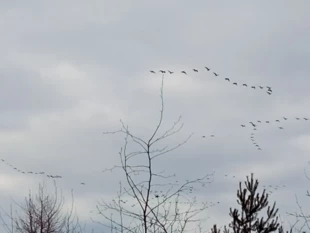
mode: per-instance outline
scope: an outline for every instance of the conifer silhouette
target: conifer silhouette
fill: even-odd
[[[233,219],[229,226],[232,229],[233,233],[264,233],[275,232],[277,229],[279,233],[284,233],[283,227],[278,223],[278,217],[276,217],[278,210],[279,209],[275,209],[276,202],[275,201],[272,207],[268,206],[268,194],[265,193],[265,188],[261,196],[257,191],[258,185],[259,184],[258,180],[254,181],[252,172],[250,181],[248,175],[245,184],[246,188],[242,189],[240,181],[239,185],[239,189],[237,192],[237,202],[241,207],[241,217],[238,210],[230,208],[230,215]],[[258,218],[258,213],[262,210],[267,206],[267,218]],[[220,233],[220,231],[215,224],[211,230],[211,233]],[[223,233],[229,233],[229,228],[228,230],[225,225]],[[286,233],[292,233],[292,228],[289,232],[287,231]]]

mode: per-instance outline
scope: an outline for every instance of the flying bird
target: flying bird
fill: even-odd
[[[261,121],[259,119],[257,122],[261,123]]]
[[[283,127],[279,127],[279,129],[283,129]]]
[[[85,185],[86,184],[82,182],[81,185]]]
[[[193,69],[194,72],[198,72],[198,70],[197,69]]]
[[[263,86],[259,86],[261,90],[262,88],[263,90]]]
[[[310,119],[307,118],[302,118],[307,121],[308,120]]]
[[[252,124],[253,127],[257,127],[256,126],[253,122],[248,122],[251,124]]]
[[[276,122],[281,122],[278,120],[276,120]]]
[[[250,88],[257,89],[255,88],[257,87],[253,86]]]
[[[202,136],[202,138],[205,138],[205,136]]]
[[[266,123],[271,123],[268,121],[266,121]]]
[[[289,118],[283,117],[284,120],[287,120]]]
[[[225,78],[225,80],[230,81],[230,79],[229,78]]]
[[[207,67],[204,67],[208,70],[206,71],[210,71],[211,70]]]
[[[233,85],[237,85],[237,82],[234,82]]]
[[[188,74],[184,71],[180,72],[183,73],[187,75]]]
[[[163,70],[158,71],[160,72],[163,73],[167,73]]]
[[[300,120],[301,119],[296,117],[296,120]]]
[[[267,91],[267,92],[270,96],[272,93]]]
[[[171,74],[172,74],[175,73],[169,70],[167,71]]]
[[[211,135],[209,136],[214,137],[216,135]]]
[[[241,125],[241,127],[247,127],[245,125]]]
[[[150,71],[150,72],[155,74],[155,71],[151,70]]]
[[[216,76],[218,76],[218,74],[214,72],[212,73]]]
[[[247,88],[247,84],[243,84],[242,86],[246,86]]]

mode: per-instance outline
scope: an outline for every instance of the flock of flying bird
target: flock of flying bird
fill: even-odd
[[[272,88],[269,86],[263,86],[259,85],[257,86],[253,85],[249,85],[245,83],[241,84],[239,84],[239,86],[252,88],[253,89],[263,89],[261,90],[267,89],[266,93],[269,95],[273,94],[272,93]],[[167,71],[163,70],[161,70],[157,71],[163,74],[167,73],[172,74],[176,73],[175,72],[168,70]],[[234,82],[232,81],[228,78],[224,78],[224,80],[225,80],[232,83],[232,85],[238,86],[238,82]],[[220,75],[216,72],[213,72],[213,74],[216,78],[217,77]],[[183,70],[179,73],[186,75],[187,75],[187,72]],[[200,71],[197,69],[193,69],[192,68],[193,72],[197,73]],[[209,72],[211,69],[205,66],[205,70]],[[155,74],[157,73],[153,70],[150,70],[151,73]]]
[[[259,86],[249,85],[245,83],[244,83],[240,86],[246,87],[250,87],[253,89],[259,88],[262,89],[267,89],[266,93],[270,95],[272,94],[272,88],[269,86],[263,86],[257,85]],[[272,121],[262,121],[258,120],[257,123],[252,122],[248,122],[253,126],[253,130],[257,130],[257,124],[262,123],[269,123]],[[253,143],[253,144],[258,150],[262,150],[262,149],[255,141],[254,133],[251,133],[250,138]],[[158,72],[164,74],[168,73],[169,74],[174,74],[175,72],[168,70],[167,71],[163,70],[159,70]],[[225,80],[232,83],[232,84],[237,86],[239,84],[236,82],[230,82],[232,81],[228,78],[223,79]],[[303,120],[307,121],[310,119],[305,117],[301,118],[296,117],[295,119],[298,120]],[[179,72],[182,74],[187,75],[187,72],[183,70]],[[216,72],[212,72],[215,77],[217,77],[220,75]],[[205,66],[204,68],[208,73],[211,69]],[[197,69],[193,69],[192,68],[193,72],[197,73],[200,71]],[[157,73],[153,70],[150,70],[151,73],[155,74]],[[288,120],[288,118],[287,117],[283,117],[284,121]],[[246,127],[245,123],[240,126],[242,127]],[[211,137],[215,137],[214,133],[209,136]],[[280,129],[285,129],[281,126],[277,127]],[[280,122],[280,120],[278,119],[274,121],[276,122]],[[206,138],[205,134],[204,136],[203,134],[202,138]]]
[[[272,121],[268,120],[264,121],[259,120],[256,122],[255,123],[251,121],[251,122],[248,123],[254,128],[252,128],[255,132],[257,129],[258,124],[260,124],[264,123],[269,124],[273,122],[279,122],[277,123],[283,122],[288,120],[289,118],[285,117],[283,117],[283,120],[275,119],[277,120]],[[250,139],[255,147],[258,149],[256,150],[262,150],[262,149],[259,145],[255,140],[255,133],[253,132],[250,135]],[[294,118],[290,118],[293,119],[299,121],[307,121],[310,119],[306,117],[296,117]],[[279,129],[282,130],[284,129],[283,126],[278,126]],[[246,124],[241,124],[241,127],[246,127]],[[210,137],[215,137],[215,135],[213,134],[211,134]],[[202,138],[206,138],[205,134],[204,136],[203,134]]]
[[[7,162],[3,159],[1,159],[1,161],[11,167],[18,172],[24,174],[45,175],[49,178],[57,179],[59,178],[63,178],[62,176],[45,174],[45,172],[37,172],[27,171],[27,172],[19,169],[11,164]],[[243,83],[244,84],[239,84],[239,86],[248,87],[254,89],[267,89],[266,93],[269,95],[273,94],[272,93],[272,88],[268,86],[259,86],[261,85],[256,86],[250,85]],[[273,121],[263,121],[259,120],[256,122],[249,122],[249,123],[253,128],[253,130],[257,130],[257,128],[258,124],[265,123],[269,124]],[[262,150],[260,146],[255,142],[255,135],[253,131],[250,135],[250,138],[253,143],[253,144],[258,150]],[[165,195],[161,194],[160,194],[155,191],[154,195],[154,199],[157,199]],[[164,70],[157,71],[163,74],[167,73],[171,74],[176,73],[169,70],[166,71]],[[223,79],[225,80],[232,83],[233,85],[238,86],[238,82],[233,82],[228,78]],[[297,117],[293,119],[307,121],[310,119],[305,117],[301,118]],[[285,185],[279,186],[278,185],[274,187],[274,190],[276,190],[282,187],[285,187]],[[215,72],[213,72],[214,76],[218,78],[219,74]],[[197,69],[193,69],[192,68],[193,72],[197,73],[200,71]],[[271,188],[274,186],[271,185],[267,186],[262,186],[266,188]],[[187,75],[186,71],[182,70],[180,73]],[[204,67],[206,71],[210,71],[211,69],[207,67]],[[189,204],[189,202],[178,202],[181,204]],[[288,119],[287,117],[283,117],[284,122],[285,121],[289,120]],[[150,70],[151,73],[156,74],[155,70]],[[211,133],[210,137],[215,137],[215,135]],[[278,119],[273,122],[282,122]],[[241,127],[246,127],[246,124],[242,124]],[[285,129],[281,126],[277,127],[280,129]],[[80,185],[85,185],[85,183],[81,182]],[[202,138],[206,138],[205,134],[204,136],[203,134]],[[211,203],[213,207],[215,203]],[[226,174],[225,177],[228,177],[228,174]],[[237,178],[234,176],[232,176],[232,178]],[[273,191],[269,191],[269,193],[272,193]],[[217,202],[218,205],[221,202]],[[125,203],[128,201],[124,202]]]
[[[253,128],[254,131],[257,130],[257,125],[263,123],[264,123],[268,124],[272,122],[276,122],[280,123],[282,120],[277,119],[273,121],[264,121],[258,120],[257,123],[249,122]],[[255,134],[253,131],[250,135],[250,139],[255,147],[259,150],[263,150],[262,149],[259,145],[255,140]],[[291,118],[298,121],[302,120],[304,121],[308,121],[309,119],[310,118],[302,117],[304,118],[296,117],[295,118]],[[282,130],[284,129],[283,126],[278,126],[279,129]],[[284,121],[286,121],[290,118],[284,117],[283,116]],[[241,127],[246,127],[246,125],[244,124],[242,124]]]
[[[63,178],[62,176],[56,175],[45,174],[45,172],[38,172],[28,171],[24,171],[20,169],[19,169],[3,159],[1,159],[2,162],[13,168],[13,170],[22,174],[26,174],[39,175],[47,175],[45,176],[49,178],[56,179]],[[82,182],[79,184],[84,185],[86,184]]]

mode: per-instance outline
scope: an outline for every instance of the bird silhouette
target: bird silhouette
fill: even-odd
[[[261,90],[262,88],[263,90],[263,86],[259,86]]]
[[[81,185],[85,185],[86,184],[82,182]]]
[[[205,138],[205,136],[202,136],[202,138]]]
[[[276,122],[281,122],[278,120],[276,120]]]
[[[279,129],[283,129],[283,127],[279,127]]]
[[[251,88],[256,89],[256,87],[255,86],[251,86]]]
[[[261,121],[259,119],[257,122],[261,123]]]
[[[188,74],[184,71],[180,72],[186,74]]]
[[[247,88],[247,84],[243,84],[242,86],[246,86]]]
[[[225,80],[230,81],[230,79],[229,78],[225,78]]]
[[[307,121],[308,120],[310,119],[307,118],[302,118]]]
[[[284,120],[287,120],[289,118],[283,117]]]
[[[272,93],[267,91],[267,94],[271,95]]]
[[[172,74],[175,73],[169,70],[167,71],[171,74]]]
[[[233,85],[237,85],[237,82],[234,82]]]
[[[150,71],[150,72],[155,74],[155,71],[151,70]]]
[[[268,121],[266,121],[266,123],[271,123]]]
[[[253,127],[257,127],[256,126],[253,122],[248,122],[251,124],[252,124]]]
[[[214,72],[212,73],[216,76],[218,76],[218,74]]]
[[[197,69],[193,69],[194,72],[198,72],[198,70]]]
[[[207,67],[204,67],[208,70],[206,71],[210,71],[211,70]]]
[[[158,71],[160,72],[163,73],[167,73],[163,70]]]
[[[300,120],[301,119],[296,117],[296,120]]]
[[[241,127],[247,127],[245,125],[241,125]]]

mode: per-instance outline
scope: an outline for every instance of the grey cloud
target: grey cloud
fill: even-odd
[[[184,180],[197,177],[215,170],[214,182],[204,190],[199,190],[197,194],[213,200],[223,198],[223,205],[210,212],[212,219],[207,224],[211,226],[215,220],[228,218],[228,205],[235,205],[235,194],[239,180],[245,180],[245,174],[254,170],[262,185],[269,183],[286,183],[288,190],[275,193],[272,198],[277,199],[281,213],[296,207],[292,192],[303,195],[309,183],[304,178],[303,169],[308,159],[308,152],[294,146],[294,141],[301,135],[308,135],[310,122],[289,121],[282,123],[284,130],[280,132],[276,123],[259,125],[254,137],[263,149],[260,153],[254,149],[249,138],[251,131],[248,121],[267,120],[273,121],[282,117],[309,117],[309,33],[309,1],[288,2],[282,1],[251,3],[242,1],[226,3],[171,1],[123,3],[70,1],[55,1],[49,5],[30,1],[22,5],[10,0],[1,7],[1,28],[3,32],[0,43],[2,49],[0,75],[0,128],[2,141],[0,150],[2,157],[19,167],[28,170],[44,170],[48,173],[63,175],[64,179],[57,182],[67,192],[73,187],[76,197],[84,204],[88,196],[109,197],[118,189],[117,181],[123,178],[121,172],[101,173],[103,169],[119,163],[118,152],[123,143],[121,135],[102,135],[103,131],[118,130],[120,117],[139,136],[147,138],[158,120],[160,103],[159,96],[160,75],[151,75],[148,70],[171,69],[176,73],[172,76],[165,75],[165,116],[162,129],[169,127],[181,114],[184,127],[181,133],[159,145],[178,143],[194,131],[190,141],[181,148],[157,161],[158,168],[177,174],[177,179]],[[67,80],[56,77],[58,67],[66,63],[79,71],[70,76],[84,72],[84,77]],[[262,91],[233,86],[222,78],[227,77],[239,83],[273,86],[273,95],[269,96]],[[181,78],[180,70],[189,72],[183,84],[172,79]],[[24,178],[34,183],[44,179],[29,175]],[[236,179],[225,179],[224,174],[236,175]],[[203,69],[205,65],[211,67],[211,73]],[[198,74],[191,72],[194,67],[200,70]],[[218,78],[211,75],[213,71],[219,73]],[[89,209],[94,209],[93,202],[89,202]],[[239,124],[247,124],[247,128],[241,128]],[[5,173],[14,174],[7,167]],[[215,138],[208,138],[209,134],[215,134]],[[86,183],[85,188],[80,185],[81,181]],[[17,189],[13,196],[21,193]],[[0,203],[7,201],[4,196]]]

